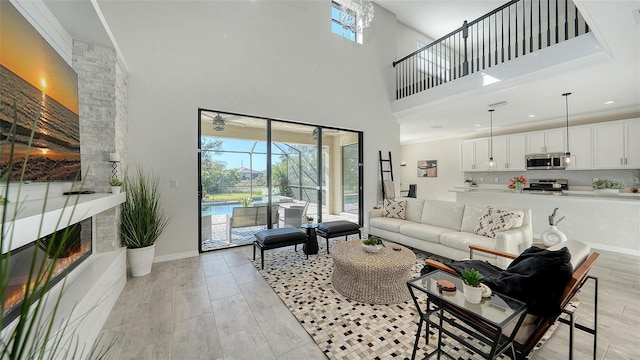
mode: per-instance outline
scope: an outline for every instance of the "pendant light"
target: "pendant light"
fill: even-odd
[[[493,142],[492,129],[493,115],[494,109],[489,109],[491,110],[488,110],[490,114],[490,142],[489,147],[490,151],[489,166],[489,170],[493,169],[495,162],[494,164],[493,154],[492,149],[493,151]]]
[[[567,166],[571,161],[571,154],[569,150],[569,119],[568,100],[568,96],[572,94],[569,92],[561,95],[565,97],[566,115],[566,151],[564,154],[564,161]]]

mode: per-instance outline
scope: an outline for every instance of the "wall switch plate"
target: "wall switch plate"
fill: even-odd
[[[177,179],[170,179],[170,188],[177,188]]]
[[[483,177],[480,177],[479,180],[481,182],[483,182],[484,181]]]
[[[497,177],[495,177],[494,180],[495,182],[499,182],[499,178]]]

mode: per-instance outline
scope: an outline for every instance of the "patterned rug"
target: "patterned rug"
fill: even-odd
[[[333,288],[331,281],[333,269],[333,260],[326,252],[324,239],[319,238],[320,249],[318,255],[311,255],[307,261],[300,248],[297,253],[291,248],[265,251],[265,269],[260,271],[260,260],[259,255],[254,263],[263,276],[318,345],[330,359],[410,359],[414,344],[418,315],[413,301],[390,305],[379,305],[365,304],[347,299]],[[445,338],[443,350],[456,359],[479,359],[482,358],[458,344],[455,340]],[[429,344],[424,343],[424,327],[417,358],[422,359],[428,353],[434,350],[437,343],[437,333],[430,329]],[[435,257],[421,252],[416,252],[417,259],[412,270],[414,278],[419,276],[426,257]],[[330,240],[331,247],[344,238]],[[419,304],[426,304],[426,297],[420,299]]]

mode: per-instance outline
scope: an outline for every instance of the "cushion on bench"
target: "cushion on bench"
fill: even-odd
[[[270,245],[280,243],[284,243],[294,241],[299,241],[306,240],[307,237],[305,233],[295,228],[287,227],[286,228],[266,229],[255,233],[256,240],[264,245]]]
[[[361,228],[358,224],[348,221],[340,220],[342,221],[338,221],[324,222],[319,224],[317,230],[328,235],[337,234],[345,232],[352,231],[356,232]]]

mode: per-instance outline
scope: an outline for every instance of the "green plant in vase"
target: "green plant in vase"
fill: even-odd
[[[464,282],[466,284],[473,287],[479,287],[483,277],[479,271],[472,268],[470,269],[465,269],[461,272],[460,276]]]
[[[239,202],[244,207],[248,207],[253,201],[254,200],[250,197],[242,197]]]

